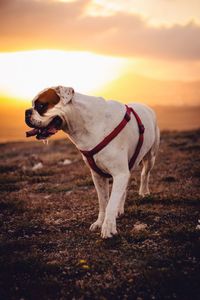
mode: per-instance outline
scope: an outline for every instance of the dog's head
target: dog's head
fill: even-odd
[[[32,108],[25,110],[25,121],[28,126],[34,129],[26,133],[27,137],[36,135],[36,139],[45,139],[54,134],[59,130],[63,128],[66,124],[66,107],[72,100],[74,93],[73,88],[60,86],[56,87],[49,88],[39,93],[33,100],[32,104]]]

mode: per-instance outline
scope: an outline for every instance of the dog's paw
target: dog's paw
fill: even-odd
[[[103,225],[102,224],[101,237],[104,238],[110,238],[114,235],[117,234],[116,224],[116,220],[114,219],[105,219]]]
[[[95,222],[91,224],[90,229],[90,231],[93,231],[97,229],[102,227],[103,221],[101,221],[97,219],[97,221],[95,221]]]
[[[150,193],[149,189],[145,190],[139,190],[139,194],[142,198],[143,197],[150,195]]]

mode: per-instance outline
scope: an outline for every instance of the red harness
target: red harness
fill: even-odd
[[[132,112],[135,117],[138,125],[139,131],[139,138],[137,146],[135,151],[129,163],[129,170],[130,168],[130,171],[134,164],[142,146],[144,137],[143,135],[145,129],[140,118],[137,113],[132,109],[134,108],[128,107],[126,104],[126,111],[125,115],[123,119],[115,129],[108,135],[104,138],[102,142],[101,142],[91,150],[87,151],[78,150],[87,158],[88,163],[93,170],[100,175],[107,178],[111,177],[111,175],[104,172],[96,165],[95,161],[93,156],[103,149],[106,145],[107,145],[117,136],[130,120],[131,118],[131,114]]]

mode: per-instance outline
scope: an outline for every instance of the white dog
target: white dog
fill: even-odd
[[[54,134],[60,129],[67,133],[72,141],[82,153],[84,161],[90,168],[95,187],[97,191],[99,203],[99,212],[97,220],[91,225],[90,230],[101,228],[101,236],[106,239],[117,233],[116,226],[116,217],[124,213],[124,205],[127,187],[130,176],[130,169],[134,170],[138,166],[141,161],[143,165],[139,195],[144,196],[149,194],[149,189],[148,185],[150,172],[154,165],[155,159],[159,145],[159,130],[154,112],[148,107],[142,104],[136,103],[132,103],[127,106],[116,101],[106,101],[100,97],[93,97],[74,92],[72,88],[57,86],[45,90],[38,94],[33,100],[33,108],[26,110],[26,124],[34,129],[26,133],[28,137],[35,135],[39,139],[45,139]],[[113,183],[111,193],[109,193],[109,176],[113,177]]]

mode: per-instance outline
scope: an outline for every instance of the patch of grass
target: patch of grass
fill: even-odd
[[[162,180],[166,182],[172,183],[177,181],[177,179],[173,176],[166,176],[165,178],[164,176]]]
[[[28,179],[29,183],[34,183],[32,184],[47,182],[49,181],[49,178],[46,176],[36,176],[38,177],[35,176],[33,177],[27,177],[27,181]]]
[[[190,151],[200,151],[200,145],[189,145],[191,146],[183,147],[182,146],[181,150]]]
[[[196,170],[195,172],[194,170],[194,176],[198,178],[200,178],[200,170]]]
[[[92,177],[88,177],[84,179],[82,179],[82,178],[75,181],[74,184],[79,187],[90,186],[94,186],[94,184],[91,178]]]
[[[20,189],[20,187],[14,184],[0,184],[0,191],[3,192],[10,192],[19,191]]]
[[[1,153],[0,155],[0,159],[5,160],[9,158],[17,157],[16,156],[16,152],[10,152],[8,153]]]
[[[41,193],[46,192],[44,193],[49,193],[53,194],[62,193],[68,192],[77,188],[85,187],[89,187],[93,186],[93,182],[91,179],[87,178],[85,181],[85,179],[81,180],[77,180],[76,182],[71,182],[67,184],[61,184],[54,186],[50,185],[46,185],[44,184],[38,188],[37,187],[36,192]],[[37,182],[38,178],[38,176],[36,180]],[[39,182],[42,182],[42,180],[40,181],[39,179]],[[48,181],[47,179],[46,181]]]
[[[163,236],[167,237],[168,238],[173,239],[177,241],[185,241],[189,240],[191,241],[195,239],[198,239],[199,235],[199,233],[196,229],[195,227],[191,227],[183,225],[178,225],[180,226],[174,226],[169,228],[163,229]]]
[[[31,256],[30,258],[30,256],[24,259],[19,259],[15,260],[15,262],[8,264],[7,267],[9,267],[15,270],[15,272],[24,273],[29,272],[33,273],[38,274],[41,272],[43,272],[43,268],[44,266],[39,260],[38,262],[38,257]],[[4,263],[2,266],[3,269],[4,265]]]
[[[14,261],[7,262],[7,261],[2,262],[1,267],[1,273],[3,276],[0,275],[1,282],[2,282],[7,290],[3,299],[15,299],[18,295],[17,299],[22,299],[22,297],[25,299],[45,299],[43,296],[45,294],[47,298],[46,299],[57,299],[60,289],[60,285],[56,275],[59,271],[59,265],[55,265],[48,264],[44,262],[37,256],[30,255],[26,258],[19,258]],[[12,286],[8,285],[8,282],[13,282]],[[18,280],[19,277],[22,280]]]
[[[44,193],[55,194],[65,192],[71,191],[72,189],[72,187],[67,185],[63,185],[55,186],[52,187],[50,184],[50,186],[46,186],[42,185],[42,186],[36,189],[35,191],[39,193]]]
[[[25,210],[25,202],[23,200],[15,199],[10,199],[6,200],[1,200],[0,203],[0,209],[1,211],[6,210],[7,210],[14,213],[19,211],[21,212]]]
[[[6,173],[16,171],[17,167],[17,166],[2,165],[0,165],[0,173]]]
[[[0,184],[6,184],[13,183],[17,183],[23,180],[22,176],[14,174],[12,175],[1,175],[0,178]]]
[[[25,224],[20,224],[15,230],[13,234],[16,238],[24,238],[25,235],[27,239],[28,238],[29,238],[34,235],[34,236],[39,233],[39,234],[46,233],[47,231],[43,229],[39,228],[35,226],[33,225],[35,224],[28,224],[28,222],[23,223]]]
[[[53,176],[55,174],[53,170],[54,169],[49,169],[45,168],[43,171],[43,169],[35,171],[34,171],[29,170],[25,171],[25,174],[30,177],[35,177],[39,176],[44,177]]]
[[[191,206],[195,205],[199,206],[200,201],[199,197],[190,199],[190,197],[186,195],[183,198],[183,196],[175,198],[176,197],[164,197],[157,195],[153,195],[153,194],[140,199],[137,199],[134,201],[129,202],[132,204],[136,204],[138,206],[149,204],[160,204],[165,206],[169,206],[173,205],[178,206],[183,206],[183,205],[187,206]]]
[[[27,256],[27,252],[29,252],[31,248],[32,244],[33,243],[27,240],[21,239],[20,240],[15,238],[16,239],[12,239],[10,238],[9,240],[3,241],[0,242],[0,264],[2,265],[4,264],[6,269],[6,265],[8,264],[7,259],[9,259],[9,255],[15,253],[15,252],[20,253],[20,252],[24,253],[25,250]],[[16,255],[12,258],[17,259],[17,257]]]
[[[179,148],[187,145],[187,142],[182,142],[176,143],[178,142],[174,142],[169,145],[172,147]]]
[[[118,248],[122,243],[123,241],[122,237],[119,235],[115,235],[111,238],[109,238],[104,240],[100,240],[101,247],[104,249],[109,249],[109,250]]]
[[[126,237],[128,242],[131,243],[138,242],[142,242],[149,238],[150,234],[149,231],[144,229],[145,230],[142,230],[138,232],[133,231],[130,233],[132,234]]]

